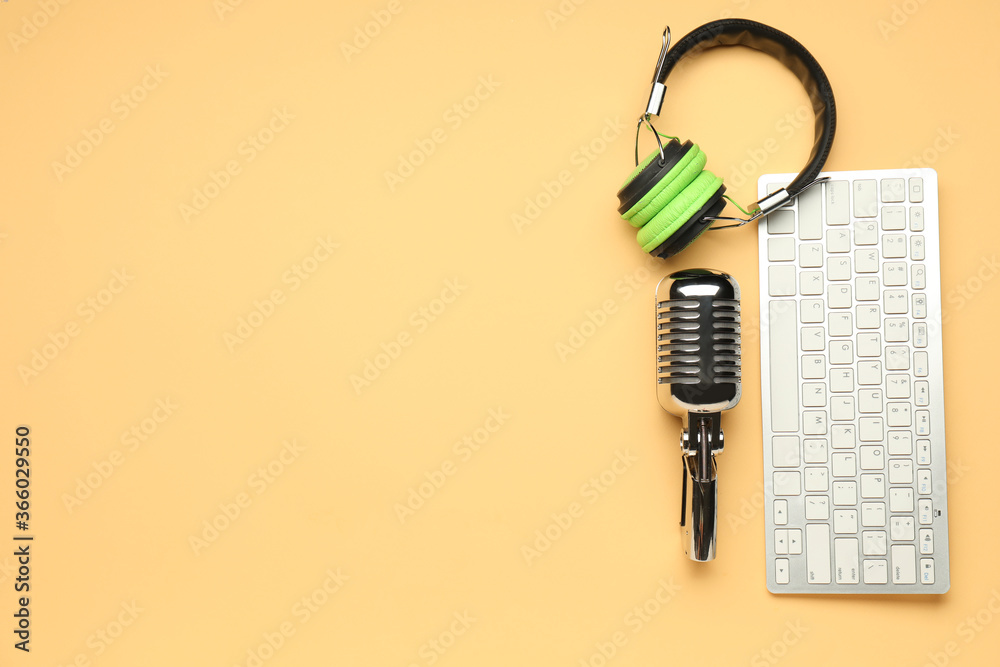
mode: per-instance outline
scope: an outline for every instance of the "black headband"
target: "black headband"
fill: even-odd
[[[687,34],[668,51],[654,74],[654,89],[647,113],[658,113],[659,109],[650,112],[656,96],[660,105],[666,80],[675,65],[685,57],[719,46],[744,46],[760,51],[777,59],[796,75],[808,93],[815,116],[815,138],[808,164],[785,190],[787,195],[765,203],[771,196],[758,202],[762,211],[772,210],[813,183],[822,169],[831,149],[835,133],[836,119],[835,101],[829,80],[816,60],[799,42],[785,33],[764,24],[744,19],[721,19],[701,26]],[[657,92],[657,83],[664,87]]]

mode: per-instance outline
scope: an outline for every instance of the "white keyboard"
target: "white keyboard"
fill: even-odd
[[[770,214],[759,226],[762,412],[763,422],[767,587],[773,593],[944,593],[950,588],[943,395],[937,173],[932,169],[825,172],[830,181],[812,186],[787,206]],[[760,197],[786,185],[795,174],[765,175],[759,181]]]

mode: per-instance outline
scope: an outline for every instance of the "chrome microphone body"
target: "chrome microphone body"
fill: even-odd
[[[717,533],[717,473],[715,455],[723,451],[724,437],[721,424],[721,412],[735,407],[741,396],[740,369],[740,289],[734,278],[724,273],[706,269],[692,269],[674,273],[661,280],[656,290],[656,326],[657,340],[656,387],[658,401],[664,410],[682,419],[681,443],[683,468],[681,535],[685,552],[694,561],[708,561],[715,557]]]

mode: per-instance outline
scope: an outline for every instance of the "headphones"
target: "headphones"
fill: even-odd
[[[794,38],[772,27],[745,19],[722,19],[705,24],[689,33],[671,49],[669,27],[664,31],[663,44],[654,74],[648,104],[636,127],[636,166],[617,193],[621,217],[638,229],[637,239],[644,251],[662,258],[671,257],[685,248],[708,229],[739,226],[755,220],[792,200],[807,188],[825,179],[817,179],[831,149],[835,133],[836,117],[835,102],[829,80],[814,57]],[[722,179],[704,169],[707,161],[705,153],[690,141],[681,142],[673,137],[664,145],[649,118],[661,112],[668,75],[682,58],[716,47],[737,45],[752,48],[774,57],[796,75],[808,93],[815,116],[815,139],[808,163],[789,185],[751,204],[749,219],[719,216],[726,204]],[[643,123],[653,132],[658,148],[640,163],[638,159],[638,137]],[[715,220],[739,221],[735,224],[711,227]]]

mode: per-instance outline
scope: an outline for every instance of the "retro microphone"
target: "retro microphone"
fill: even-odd
[[[656,367],[657,397],[662,409],[682,419],[681,445],[683,468],[681,535],[685,553],[694,561],[707,561],[715,558],[717,529],[717,476],[715,455],[722,452],[724,444],[720,413],[737,405],[741,395],[740,372],[740,322],[739,287],[735,279],[725,273],[704,269],[693,269],[674,273],[661,280],[656,289],[657,363]]]

